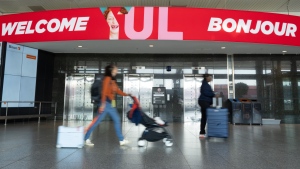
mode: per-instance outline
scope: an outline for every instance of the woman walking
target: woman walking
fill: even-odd
[[[115,77],[116,77],[118,71],[117,67],[113,65],[110,65],[105,68],[105,75],[103,80],[101,100],[98,111],[99,115],[95,118],[94,118],[92,122],[87,129],[86,132],[84,140],[86,145],[92,146],[94,145],[89,138],[92,132],[101,122],[105,117],[108,113],[112,119],[114,123],[114,127],[121,146],[129,143],[129,141],[124,139],[124,136],[122,135],[121,126],[121,121],[117,111],[116,108],[115,94],[118,94],[124,96],[130,96],[130,94],[127,94],[120,90],[117,85]]]
[[[204,77],[200,91],[201,94],[200,95],[198,99],[198,103],[201,108],[201,113],[202,115],[200,129],[200,138],[204,138],[206,133],[205,130],[207,118],[206,113],[207,108],[209,108],[212,103],[212,98],[215,97],[219,97],[213,91],[211,87],[208,83],[212,81],[212,75],[208,74],[206,74],[202,77]]]

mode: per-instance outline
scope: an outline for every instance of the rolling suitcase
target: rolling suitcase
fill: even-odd
[[[216,98],[214,98],[213,101],[213,107],[207,109],[207,137],[214,137],[227,138],[229,133],[228,128],[228,109],[224,108],[220,108],[222,107],[222,101],[223,100],[219,99],[219,104],[216,108],[215,106]]]
[[[57,143],[56,147],[59,148],[64,148],[62,147],[69,148],[82,148],[84,145],[84,127],[71,127],[59,126],[58,130]]]

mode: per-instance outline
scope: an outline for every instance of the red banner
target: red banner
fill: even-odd
[[[17,14],[0,16],[1,31],[0,41],[6,41],[15,43],[28,42],[62,41],[77,40],[191,40],[212,41],[241,42],[271,44],[277,44],[295,46],[300,46],[300,17],[287,15],[269,13],[218,9],[214,9],[162,7],[107,7],[103,8],[92,8],[61,10],[48,11]]]

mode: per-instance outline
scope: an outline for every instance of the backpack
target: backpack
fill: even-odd
[[[95,79],[93,85],[92,83],[91,92],[91,98],[93,103],[99,103],[101,99],[102,91],[102,77],[98,77],[96,78]]]

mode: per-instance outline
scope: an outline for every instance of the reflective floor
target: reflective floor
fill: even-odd
[[[63,125],[61,121],[54,122],[50,121],[46,122],[45,121],[38,124],[33,122],[27,123],[10,123],[6,127],[1,124],[0,129],[0,168],[23,169],[41,169],[54,168],[79,169],[83,168],[92,169],[161,169],[165,168],[176,169],[222,169],[226,168],[231,169],[275,169],[282,168],[295,169],[300,167],[300,125],[238,126],[230,126],[230,137],[227,139],[207,139],[199,140],[198,136],[199,128],[199,123],[177,123],[171,124],[168,128],[173,135],[174,139],[174,143],[173,147],[165,147],[162,142],[148,143],[145,148],[137,148],[137,140],[143,130],[143,127],[138,127],[127,123],[123,124],[123,133],[131,142],[128,146],[120,147],[111,122],[103,122],[95,131],[91,139],[95,143],[95,147],[85,147],[82,149],[58,149],[55,147],[56,143],[57,131],[58,126]],[[83,124],[77,123],[64,124],[65,125],[74,126]]]

